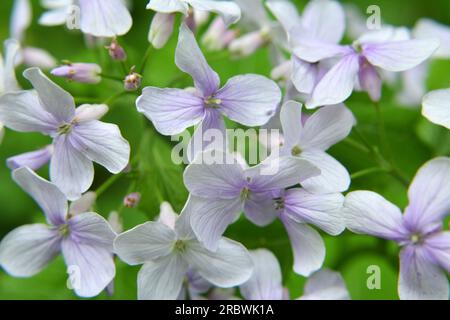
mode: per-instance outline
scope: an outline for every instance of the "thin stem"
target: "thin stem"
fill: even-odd
[[[123,79],[120,77],[106,74],[103,73],[99,74],[101,77],[107,79],[121,82],[122,84],[124,79]]]
[[[127,91],[122,91],[120,92],[119,92],[111,96],[104,101],[103,104],[112,104],[112,102],[113,102],[122,96],[128,93]]]
[[[126,174],[123,172],[119,172],[121,173],[112,176],[105,181],[95,192],[98,198],[107,190],[118,180]]]
[[[125,61],[121,61],[122,70],[124,74],[124,78],[125,77],[129,74],[129,68],[127,66]]]
[[[143,59],[141,63],[141,66],[139,70],[139,74],[143,75],[142,74],[144,73],[145,69],[147,63],[151,53],[153,50],[153,46],[150,44],[147,49],[144,55]]]
[[[379,172],[385,172],[387,171],[383,168],[377,167],[371,167],[373,168],[368,168],[354,173],[350,176],[352,180],[360,178],[365,176],[368,175]]]
[[[384,119],[383,117],[381,108],[379,102],[373,102],[375,108],[377,120],[378,133],[380,146],[382,150],[384,150],[387,154],[388,158],[391,158],[390,150],[388,142],[387,134],[386,132]]]

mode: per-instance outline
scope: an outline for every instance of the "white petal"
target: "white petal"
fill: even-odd
[[[31,23],[32,17],[31,5],[29,0],[18,0],[14,1],[14,5],[11,13],[10,24],[10,33],[11,37],[19,41],[22,41],[26,30]]]
[[[176,50],[175,62],[179,69],[187,73],[192,76],[196,87],[203,95],[206,98],[214,94],[219,87],[220,81],[218,74],[210,68],[196,41],[195,37],[190,29],[183,23],[180,28],[178,43]]]
[[[397,72],[414,68],[427,59],[436,51],[439,46],[439,40],[431,39],[424,40],[415,39],[413,40],[397,41],[381,43],[368,43],[362,45],[363,54],[372,65],[379,67],[385,70]]]
[[[241,15],[241,11],[239,6],[235,3],[231,1],[223,1],[201,0],[186,0],[191,6],[198,10],[217,13],[221,16],[224,21],[225,25],[229,25],[235,23],[240,19]]]
[[[108,106],[104,104],[98,104],[92,105],[88,104],[84,104],[76,108],[76,114],[75,112],[76,121],[79,122],[83,122],[91,120],[98,120],[102,118],[109,110]]]
[[[213,252],[206,249],[197,241],[192,241],[187,244],[187,249],[184,255],[190,266],[197,270],[201,276],[216,286],[227,288],[239,285],[243,283],[249,279],[253,271],[253,262],[247,250],[242,244],[226,238],[219,239],[217,250]]]
[[[3,82],[4,87],[2,91],[7,92],[20,90],[20,88],[16,78],[15,72],[15,68],[18,54],[20,49],[20,45],[17,40],[11,39],[5,40],[5,57],[3,75],[3,79],[0,79],[0,82]]]
[[[80,6],[81,30],[85,33],[98,37],[112,37],[126,34],[130,29],[132,25],[132,18],[128,10],[122,0],[78,0]]]
[[[331,235],[337,235],[343,232],[345,228],[344,220],[342,214],[342,208],[344,201],[344,197],[339,193],[333,193],[321,195],[313,194],[299,188],[294,188],[286,191],[285,197],[285,212],[293,219],[300,222],[313,224]]]
[[[423,97],[422,106],[423,106],[422,111],[423,116],[424,116],[432,122],[446,127],[446,128],[450,129],[450,89],[434,90]]]
[[[176,238],[175,232],[163,223],[157,222],[148,222],[137,226],[119,235],[114,242],[114,251],[122,260],[131,265],[142,264],[148,261],[169,255],[173,248]]]
[[[181,133],[187,128],[199,123],[204,116],[204,108],[202,99],[184,90],[178,89],[163,89],[152,87],[147,87],[143,89],[143,94],[137,99],[136,103],[138,111],[144,114],[153,124],[158,131],[165,135],[173,135]]]
[[[42,72],[39,68],[30,68],[24,71],[24,77],[29,80],[37,92],[43,108],[44,108],[56,118],[59,122],[71,122],[75,114],[75,105],[73,97],[67,92],[53,82],[46,76]]]
[[[62,25],[66,23],[68,16],[68,8],[66,7],[61,7],[63,8],[59,8],[47,11],[42,14],[39,19],[39,24],[46,26],[53,26]]]
[[[235,220],[242,210],[243,202],[238,196],[236,199],[211,199],[195,197],[191,195],[188,203],[183,210],[182,215],[186,212],[190,215],[190,219],[192,228],[199,241],[201,241],[208,250],[216,251],[218,247],[221,237],[229,225]]]
[[[334,271],[326,269],[321,269],[313,274],[307,281],[304,288],[304,295],[299,299],[304,300],[349,300],[350,298],[349,293],[346,287],[344,280],[339,272]]]
[[[167,202],[163,202],[160,206],[160,211],[158,221],[164,224],[174,231],[175,227],[175,224],[178,218],[178,214],[174,212],[174,211],[171,205]]]
[[[343,8],[337,1],[320,0],[318,1],[310,1],[305,8],[302,17],[302,23],[314,37],[323,41],[331,43],[339,43],[344,34],[345,26],[345,14]]]
[[[415,37],[423,39],[436,38],[440,39],[440,46],[438,50],[434,54],[435,57],[440,58],[450,58],[450,27],[447,25],[441,24],[433,20],[425,18],[421,18],[416,24],[413,30],[413,33]]]
[[[150,0],[146,8],[150,10],[153,10],[157,12],[166,13],[180,12],[186,15],[187,15],[188,11],[188,6],[186,2],[182,0]]]
[[[304,125],[300,141],[300,147],[305,150],[310,149],[315,149],[326,150],[335,144],[344,139],[349,135],[352,128],[355,123],[355,118],[350,110],[343,105],[334,105],[321,108],[308,118]]]
[[[294,256],[294,271],[299,274],[304,276],[308,276],[315,271],[321,268],[325,258],[325,245],[320,235],[317,231],[305,224],[296,222],[288,217],[284,216],[282,220],[285,226],[289,236]]]
[[[355,54],[349,54],[341,59],[341,60],[326,73],[316,86],[309,101],[305,104],[307,108],[314,108],[320,106],[337,104],[346,100],[351,94],[354,88],[357,74],[359,69],[359,56]]]
[[[292,82],[294,83],[295,87],[299,92],[304,93],[310,94],[313,90],[317,80],[318,80],[318,69],[316,64],[310,63],[302,60],[295,56],[293,56],[293,65]]]
[[[302,133],[303,128],[302,119],[302,104],[294,101],[287,101],[282,107],[280,113],[280,119],[283,131],[284,142],[284,146],[290,148],[298,144],[300,138]]]
[[[130,145],[121,135],[119,127],[116,125],[93,120],[94,121],[83,122],[74,127],[71,136],[71,142],[74,147],[92,161],[98,163],[106,168],[111,172],[115,174],[119,173],[126,167],[129,162],[130,152]]]
[[[45,214],[49,223],[56,226],[61,224],[65,221],[68,209],[67,199],[63,193],[53,184],[40,177],[29,168],[24,167],[15,170],[12,175],[15,182],[37,202]]]
[[[275,17],[277,21],[281,24],[286,32],[289,32],[296,24],[300,23],[300,17],[297,9],[294,4],[288,1],[271,0],[266,2],[266,6],[272,13]]]
[[[51,181],[57,185],[61,191],[63,191],[69,200],[75,200],[81,197],[81,194],[88,190],[92,184],[94,177],[94,170],[92,161],[87,158],[74,147],[68,137],[64,135],[56,138],[54,145],[54,153],[50,163],[50,173]]]
[[[248,197],[245,201],[244,210],[245,216],[253,223],[259,226],[267,226],[275,220],[277,216],[277,211],[274,204],[272,192],[262,193],[257,193],[251,192]]]
[[[281,100],[282,94],[280,89],[275,82],[263,76],[250,74],[232,77],[224,86],[216,93],[215,97],[221,100],[220,109],[228,118],[241,124],[248,126],[257,126],[266,124],[275,113]]]
[[[307,179],[301,183],[304,188],[311,192],[316,193],[344,192],[349,188],[351,180],[350,175],[346,168],[339,162],[336,159],[324,152],[319,150],[314,150],[308,151],[308,150],[301,153],[300,158],[305,159],[315,166],[320,170],[320,175]]]
[[[179,296],[182,286],[184,278],[188,269],[188,265],[179,254],[173,254],[154,261],[148,262],[140,269],[138,276],[138,300],[174,300]]]
[[[449,284],[445,272],[436,265],[431,262],[427,252],[421,247],[408,246],[403,249],[400,254],[400,273],[398,286],[399,296],[401,300],[448,300],[449,294]]]
[[[58,121],[42,107],[38,97],[35,91],[20,91],[22,92],[4,94],[0,98],[0,121],[7,127],[19,132],[41,132],[45,134],[50,134],[55,131],[58,125]]]
[[[169,14],[157,12],[153,18],[150,27],[148,37],[149,42],[157,49],[161,49],[167,42],[172,34],[174,25],[174,21],[175,17],[173,14],[169,13]]]
[[[25,225],[13,230],[5,236],[0,244],[0,265],[4,270],[13,276],[20,277],[29,277],[38,273],[52,260],[56,257],[60,250],[60,237],[58,231],[42,224],[35,224],[33,225]]]
[[[243,297],[247,300],[282,300],[283,296],[283,292],[281,268],[277,259],[273,253],[266,249],[258,249],[250,252],[255,267],[251,278],[240,287],[240,291]]]
[[[410,186],[408,191],[409,205],[405,213],[405,221],[409,226],[422,231],[429,228],[433,228],[433,225],[440,224],[444,217],[450,214],[450,158],[440,157],[429,161],[420,168]]]
[[[43,69],[49,69],[53,68],[57,66],[57,60],[50,53],[45,50],[40,48],[28,47],[24,47],[21,52],[23,59],[24,64],[31,67],[37,67]]]
[[[97,196],[96,192],[92,191],[90,191],[83,194],[81,198],[71,203],[69,207],[69,214],[72,216],[84,213],[89,212],[95,204],[96,200],[97,200]]]
[[[347,228],[356,233],[372,235],[391,240],[401,240],[405,238],[408,233],[404,228],[402,224],[402,214],[398,207],[394,205],[375,192],[367,191],[355,191],[347,194],[344,204],[343,213]]]

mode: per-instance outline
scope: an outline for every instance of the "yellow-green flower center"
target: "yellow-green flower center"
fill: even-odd
[[[294,156],[298,156],[302,153],[302,149],[298,146],[294,146],[291,150],[291,154]]]

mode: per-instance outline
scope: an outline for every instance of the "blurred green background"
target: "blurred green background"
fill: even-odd
[[[171,138],[160,136],[154,132],[150,123],[137,113],[134,103],[137,95],[129,94],[116,100],[104,121],[117,123],[132,146],[132,155],[139,154],[138,172],[122,177],[97,200],[96,211],[107,218],[110,211],[120,208],[125,230],[158,215],[161,200],[169,201],[179,213],[188,195],[182,183],[183,167],[174,165],[170,162]],[[328,248],[325,266],[342,272],[353,299],[397,299],[398,250],[395,245],[370,237],[345,233],[337,237],[324,236]],[[438,155],[450,155],[450,131],[431,124],[421,117],[419,109],[408,109],[395,104],[392,88],[384,87],[381,106],[394,162],[409,181],[424,162]],[[23,134],[7,130],[4,141],[0,148],[0,238],[17,226],[44,220],[37,205],[11,180],[5,161],[10,156],[39,148],[49,143],[49,139],[39,134]],[[36,22],[42,11],[37,0],[33,1],[33,25],[27,32],[24,45],[45,48],[59,60],[101,63],[105,73],[121,76],[121,66],[108,60],[107,52],[103,48],[87,50],[82,35],[76,31],[70,31],[63,27],[41,27]],[[276,253],[282,266],[285,285],[290,289],[291,297],[296,298],[301,294],[305,279],[292,272],[293,260],[289,243],[284,229],[278,222],[266,228],[257,228],[242,218],[227,230],[227,236],[241,242],[250,249],[265,247]],[[66,287],[67,276],[63,260],[59,257],[38,275],[28,279],[12,278],[0,269],[0,299],[74,299],[78,298]],[[360,0],[343,2],[356,4],[363,12],[370,4],[380,5],[383,22],[411,27],[420,17],[428,17],[450,26],[450,0]],[[181,75],[174,63],[174,50],[176,43],[176,32],[163,50],[152,50],[143,77],[145,85],[166,86],[177,78],[176,87],[191,86],[191,80]],[[271,66],[267,49],[262,49],[250,57],[233,61],[224,53],[205,53],[208,60],[224,82],[232,76],[244,73],[270,74]],[[147,35],[152,13],[145,9],[146,0],[134,0],[132,12],[134,21],[132,31],[120,40],[129,54],[128,65],[140,66],[144,52],[148,49]],[[404,207],[407,203],[405,186],[388,174],[377,173],[354,179],[351,189],[368,189],[378,192],[399,206]],[[120,83],[105,79],[97,86],[72,83],[59,79],[54,79],[81,102],[103,102],[123,88]],[[375,109],[365,94],[355,94],[346,103],[358,118],[358,127],[372,144],[377,144]],[[130,267],[117,260],[117,276],[115,280],[115,293],[110,297],[103,293],[97,298],[110,299],[136,299],[136,274],[140,267]],[[353,173],[375,166],[374,159],[343,142],[331,149],[330,153],[343,163]],[[430,90],[450,86],[450,61],[433,61],[428,86]],[[2,0],[0,4],[0,40],[7,39],[9,32],[9,17],[13,0]],[[365,283],[369,276],[365,271],[371,264],[381,267],[381,290],[369,290]],[[142,192],[143,200],[137,209],[121,209],[122,198],[130,191]],[[96,166],[96,178],[92,190],[98,188],[110,176],[102,167]],[[17,69],[18,78],[25,89],[30,87],[21,75],[24,66]],[[46,167],[38,172],[46,177],[48,171]],[[307,1],[295,1],[301,9]]]

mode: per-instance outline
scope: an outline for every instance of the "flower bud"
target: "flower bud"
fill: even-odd
[[[254,31],[232,41],[229,46],[231,53],[240,57],[245,57],[250,55],[254,53],[258,49],[264,46],[268,41],[267,37],[267,33],[261,30],[259,31]]]
[[[56,68],[51,71],[52,75],[60,77],[64,77],[70,80],[82,83],[86,83],[95,84],[101,82],[101,77],[100,75],[102,71],[100,66],[96,64],[92,63],[68,63],[68,64]]]
[[[127,55],[123,47],[119,45],[118,41],[115,39],[113,39],[110,45],[105,47],[108,51],[110,56],[113,60],[121,61],[125,61],[127,59]]]
[[[379,101],[381,97],[382,83],[381,79],[375,67],[370,64],[364,57],[360,61],[359,82],[362,90],[366,91],[369,95],[370,99],[375,102]]]
[[[217,17],[213,21],[203,37],[202,40],[203,45],[210,51],[219,51],[223,49],[229,45],[236,37],[238,33],[236,30],[229,30],[226,26],[221,17]]]
[[[5,133],[4,126],[1,122],[0,125],[0,144],[2,143],[4,136],[4,131]]]
[[[126,76],[125,80],[124,81],[124,88],[128,91],[134,91],[138,89],[141,85],[142,81],[142,76],[139,74],[133,71],[133,69],[132,69],[130,74]]]
[[[49,69],[54,68],[57,64],[56,60],[51,54],[44,50],[39,48],[30,47],[26,47],[22,49],[21,53],[24,64],[28,66],[34,67],[38,67],[42,69]]]
[[[84,193],[78,200],[77,200],[71,203],[69,209],[69,214],[72,216],[79,214],[85,213],[91,211],[91,210],[95,203],[97,199],[97,196],[95,192],[91,191]]]
[[[292,61],[290,60],[286,60],[288,61],[283,62],[271,70],[271,77],[273,80],[280,81],[286,81],[290,79],[292,74]]]
[[[134,208],[138,206],[140,202],[141,198],[141,194],[139,192],[135,192],[126,196],[123,201],[124,206],[128,208]]]
[[[167,14],[168,13],[159,13],[159,12],[154,15],[150,28],[148,36],[148,41],[157,49],[161,49],[167,42],[172,34],[173,30],[174,22],[175,15],[171,13]]]
[[[118,212],[114,211],[111,211],[108,217],[108,221],[112,229],[117,233],[121,233],[123,230],[123,225],[122,220],[119,215]]]
[[[109,110],[108,106],[104,104],[97,104],[95,105],[85,104],[80,106],[76,109],[75,116],[76,121],[79,122],[94,120],[98,120],[102,118]]]
[[[47,146],[38,150],[21,154],[11,157],[7,159],[7,166],[12,170],[14,170],[23,167],[28,167],[35,171],[37,170],[49,162],[53,154],[54,149],[52,144]]]

